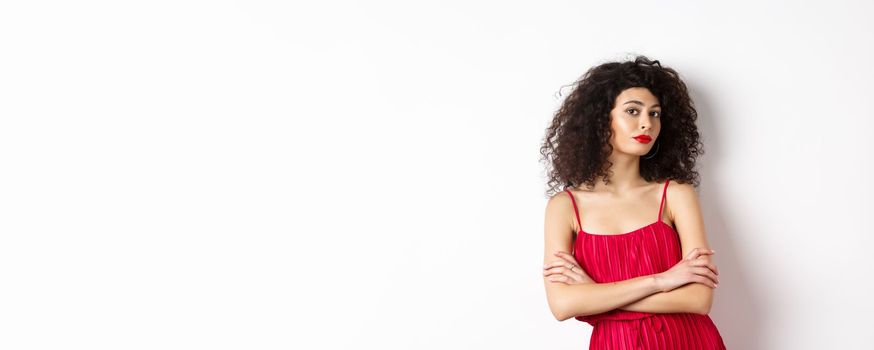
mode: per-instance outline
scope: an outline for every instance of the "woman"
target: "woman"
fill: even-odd
[[[589,349],[726,349],[721,336],[708,315],[718,280],[718,270],[711,260],[714,253],[708,246],[696,190],[699,180],[694,166],[697,156],[703,153],[696,124],[697,114],[685,84],[674,70],[639,55],[634,61],[605,63],[587,71],[555,114],[540,151],[549,166],[549,200],[546,207],[544,277],[550,310],[559,322],[573,317],[593,325]]]

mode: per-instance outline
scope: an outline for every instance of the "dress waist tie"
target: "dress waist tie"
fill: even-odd
[[[660,317],[651,316],[653,317],[648,317],[636,319],[632,321],[632,329],[634,332],[634,337],[636,340],[636,348],[641,349],[643,348],[643,338],[641,334],[640,329],[645,321],[649,327],[660,333],[663,328],[663,322]]]

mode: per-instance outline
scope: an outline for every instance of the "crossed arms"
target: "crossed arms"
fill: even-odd
[[[690,283],[666,292],[661,290],[657,274],[642,276],[612,283],[595,283],[585,272],[578,268],[573,271],[580,274],[582,280],[572,284],[564,283],[544,277],[549,308],[555,318],[561,321],[577,316],[583,316],[601,313],[616,309],[631,311],[655,313],[686,313],[709,314],[713,299],[713,287],[700,283]],[[673,219],[681,242],[682,256],[686,256],[696,247],[708,249],[701,212],[696,193],[693,186],[686,184],[676,184],[668,189],[672,202]],[[559,193],[548,201],[546,209],[545,229],[544,266],[561,259],[573,261],[573,257],[569,255],[573,237],[573,208],[568,196]],[[702,255],[697,259],[711,259],[710,255]]]

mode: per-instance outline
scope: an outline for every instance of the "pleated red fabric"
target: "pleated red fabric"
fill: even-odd
[[[671,268],[683,258],[678,234],[672,227],[661,220],[668,179],[665,183],[656,221],[643,227],[623,234],[591,234],[583,231],[575,198],[570,191],[565,191],[570,195],[580,229],[573,242],[573,256],[591,278],[598,283],[608,283],[663,272]],[[678,350],[693,349],[726,349],[721,336],[710,316],[691,313],[647,313],[616,309],[600,314],[574,317],[580,321],[587,322],[593,326],[589,349],[674,349]]]

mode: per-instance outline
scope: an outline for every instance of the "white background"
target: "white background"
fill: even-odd
[[[547,124],[560,101],[559,91],[593,65],[643,54],[679,71],[694,95],[706,154],[700,159],[702,207],[721,281],[711,315],[730,349],[868,349],[874,341],[872,288],[872,156],[873,6],[865,2],[542,2],[400,1],[394,2],[178,1],[5,1],[0,12],[0,349],[585,349],[592,326],[573,320],[557,323],[548,310],[541,276],[545,177],[538,151]]]

